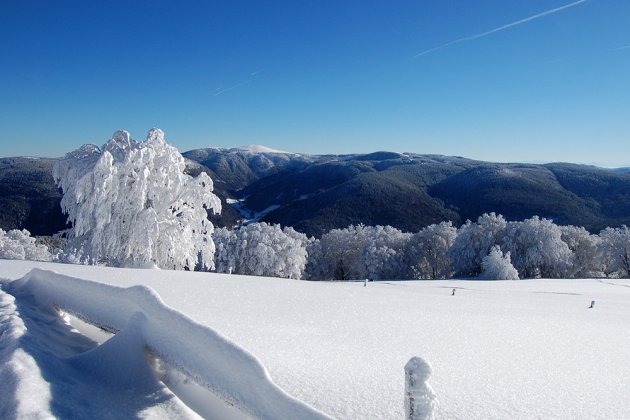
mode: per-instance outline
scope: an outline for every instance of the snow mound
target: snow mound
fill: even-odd
[[[412,420],[430,420],[434,419],[434,412],[438,404],[436,396],[428,381],[433,372],[431,365],[426,361],[419,357],[412,357],[404,367],[406,380],[405,383],[405,408],[406,418]]]
[[[57,306],[90,322],[120,332],[109,342],[87,354],[77,358],[75,362],[80,367],[103,370],[112,354],[107,352],[108,347],[118,353],[122,349],[133,354],[132,360],[140,360],[142,350],[146,348],[165,362],[179,369],[209,389],[221,398],[239,408],[247,414],[261,419],[274,418],[311,419],[327,418],[324,414],[290,396],[273,383],[265,367],[252,355],[213,330],[194,321],[185,315],[165,305],[156,292],[147,286],[117,287],[71,277],[40,269],[34,269],[25,276],[8,284],[7,290],[12,294],[29,293],[40,306]]]

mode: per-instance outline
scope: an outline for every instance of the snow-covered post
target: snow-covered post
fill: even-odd
[[[404,368],[405,372],[405,420],[432,420],[434,417],[434,411],[438,403],[436,395],[431,386],[427,382],[432,373],[432,369],[429,363],[420,357],[412,357],[407,363]]]
[[[368,278],[364,279],[364,287],[368,286],[367,285],[367,283],[368,279],[366,279]]]
[[[594,308],[595,302],[596,301],[592,300],[590,305],[589,308],[589,309]]]

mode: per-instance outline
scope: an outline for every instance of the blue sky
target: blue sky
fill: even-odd
[[[567,161],[615,166],[630,165],[630,0],[533,0],[269,1],[45,1],[13,0],[0,3],[0,156],[28,155],[59,156],[86,143],[103,144],[116,129],[127,129],[140,140],[152,126],[164,129],[168,140],[182,151],[203,147],[234,147],[247,144],[261,144],[278,149],[308,153],[343,153],[385,150],[456,155],[491,161]]]

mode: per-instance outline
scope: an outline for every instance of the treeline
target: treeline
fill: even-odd
[[[416,233],[406,233],[390,226],[368,226],[360,225],[331,230],[319,239],[308,238],[292,229],[264,223],[253,224],[234,230],[216,229],[213,236],[216,247],[215,261],[217,272],[323,280],[354,280],[479,278],[492,279],[620,277],[630,276],[630,231],[627,227],[603,229],[599,234],[591,234],[583,227],[555,225],[551,220],[535,217],[520,222],[506,221],[503,216],[492,213],[480,216],[476,222],[469,221],[458,229],[449,222],[431,225]]]
[[[216,249],[214,256],[214,272],[315,280],[355,280],[481,278],[490,279],[630,277],[630,230],[626,226],[604,229],[598,234],[591,234],[583,227],[555,225],[551,220],[535,217],[520,222],[508,221],[502,216],[491,213],[480,216],[476,222],[469,221],[458,229],[449,222],[431,225],[415,233],[406,233],[390,226],[372,226],[358,225],[329,231],[319,239],[310,238],[290,227],[260,223],[255,223],[232,230],[224,228],[215,229],[212,236]],[[60,249],[61,243],[46,243],[39,239],[37,243],[25,230],[4,231],[0,230],[0,258],[27,259],[76,263],[98,263],[83,251],[70,248]]]

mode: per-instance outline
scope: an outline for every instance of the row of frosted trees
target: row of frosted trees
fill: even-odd
[[[368,226],[360,225],[331,230],[319,239],[310,238],[291,229],[263,223],[248,225],[237,230],[217,229],[214,236],[216,248],[216,271],[223,272],[321,280],[386,279],[422,279],[473,278],[499,279],[544,278],[627,277],[630,273],[630,230],[626,227],[605,229],[598,234],[591,234],[582,227],[556,225],[552,221],[537,217],[518,222],[508,222],[500,215],[491,213],[480,216],[476,222],[469,221],[458,229],[446,222],[429,226],[416,233],[406,233],[390,226]]]

